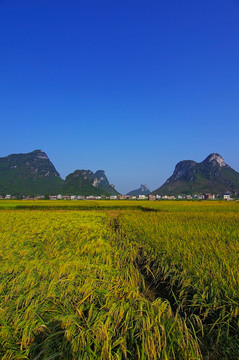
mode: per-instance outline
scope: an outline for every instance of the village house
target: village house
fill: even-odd
[[[156,200],[156,196],[154,195],[149,194],[148,197],[148,199],[152,201]]]
[[[227,193],[223,194],[223,199],[226,200],[231,200],[230,193]]]
[[[38,195],[34,197],[34,200],[43,200],[45,198],[44,195]]]
[[[139,194],[138,199],[143,200],[147,199],[146,195],[140,195]]]
[[[70,198],[70,196],[68,195],[63,195],[62,198],[64,200],[69,200]]]
[[[205,195],[204,193],[204,199],[207,200],[214,200],[215,198],[215,194],[206,193]]]
[[[57,200],[57,195],[50,195],[49,198],[51,200]]]

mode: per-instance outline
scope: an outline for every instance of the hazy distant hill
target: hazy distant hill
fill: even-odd
[[[239,173],[226,164],[223,158],[218,153],[211,153],[205,160],[200,163],[190,160],[185,160],[178,163],[175,168],[173,175],[160,187],[153,192],[153,194],[165,195],[190,194],[208,193],[221,194],[228,191],[234,194],[239,193]]]
[[[95,174],[90,170],[77,170],[67,176],[65,180],[62,192],[65,194],[86,195],[115,195],[119,193],[110,185],[108,180],[103,170],[98,170]]]
[[[151,192],[150,191],[146,184],[145,185],[141,184],[140,188],[129,192],[128,194],[127,192],[127,195],[132,196],[147,195]]]
[[[24,154],[14,154],[0,158],[0,194],[23,195],[31,195],[51,193],[59,192],[62,187],[63,181],[45,152],[38,150]]]

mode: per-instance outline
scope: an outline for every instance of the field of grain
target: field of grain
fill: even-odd
[[[239,359],[239,336],[238,332],[239,310],[239,203],[216,202],[164,201],[155,202],[143,201],[0,201],[0,359],[70,359],[163,359],[167,360],[206,359]]]

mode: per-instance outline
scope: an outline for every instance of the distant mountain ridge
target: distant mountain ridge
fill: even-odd
[[[110,184],[105,174],[104,170],[97,170],[95,173],[90,170],[76,170],[72,173],[68,175],[64,181],[59,174],[45,152],[41,150],[36,150],[25,154],[13,154],[0,158],[0,195],[10,194],[16,196],[20,196],[53,194],[76,195],[102,195],[109,196],[118,194],[114,186]],[[196,194],[209,193],[220,194],[228,192],[234,195],[239,195],[239,173],[230,167],[218,153],[212,153],[206,159],[199,163],[192,160],[185,160],[181,161],[177,164],[171,177],[161,186],[152,192],[152,194],[165,195]],[[131,191],[127,194],[132,196],[147,195],[151,192],[145,184],[138,189]]]
[[[65,194],[89,195],[115,195],[119,193],[110,185],[108,180],[103,170],[98,170],[95,174],[90,170],[76,170],[67,176],[64,183],[62,191]]]
[[[164,195],[195,194],[206,193],[221,194],[225,192],[229,192],[235,195],[239,193],[239,173],[226,164],[222,156],[217,153],[211,153],[205,160],[200,163],[198,163],[192,160],[185,160],[181,161],[177,164],[171,177],[160,187],[152,192],[153,194]]]
[[[134,196],[144,195],[146,196],[151,193],[150,192],[150,191],[147,185],[145,184],[143,185],[142,183],[140,187],[141,188],[131,191],[125,195]]]
[[[66,177],[65,181],[61,178],[59,174],[45,152],[41,150],[35,150],[25,154],[13,154],[0,158],[0,194],[3,195],[10,194],[16,196],[24,196],[42,194],[57,194],[62,193],[72,195],[114,195],[118,193],[112,185],[111,186],[103,170],[98,170],[95,174],[89,170],[77,170]]]

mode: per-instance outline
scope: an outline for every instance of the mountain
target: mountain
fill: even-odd
[[[87,195],[116,195],[119,193],[115,189],[113,185],[110,185],[108,180],[103,170],[98,170],[95,174],[90,170],[77,170],[67,176],[65,180],[64,185],[62,190],[63,194]]]
[[[109,195],[114,195],[119,194],[115,189],[114,185],[110,184],[106,176],[104,171],[102,170],[97,170],[94,176],[95,176],[94,182],[94,186],[98,187],[100,189],[104,190],[105,192],[111,194]]]
[[[129,192],[128,194],[127,192],[127,195],[132,196],[147,195],[151,192],[150,191],[146,184],[145,185],[141,184],[140,188]]]
[[[180,161],[176,166],[172,176],[160,187],[153,192],[153,194],[164,195],[191,194],[211,193],[220,194],[227,192],[234,194],[239,193],[239,173],[226,164],[222,156],[217,153],[211,153],[205,160],[200,163],[190,160]]]
[[[77,170],[66,177],[64,182],[44,151],[40,150],[36,150],[32,152],[24,154],[12,154],[6,157],[0,158],[0,194],[3,195],[10,194],[15,196],[45,194],[56,194],[60,193],[74,195],[72,194],[83,195],[114,195],[118,194],[113,185],[110,185],[108,180],[103,170],[98,170],[95,174],[89,170]]]
[[[41,150],[36,150],[32,152],[24,154],[12,154],[8,156],[0,158],[0,194],[23,195],[31,195],[53,193],[58,193],[61,189],[63,182],[51,161],[49,159],[45,152]]]

